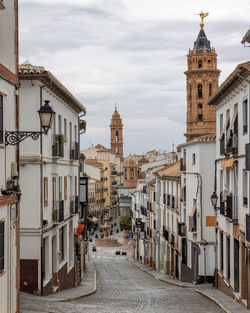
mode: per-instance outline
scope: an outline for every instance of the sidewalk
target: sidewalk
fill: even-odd
[[[224,312],[229,313],[244,313],[249,312],[245,307],[230,297],[221,292],[217,289],[213,288],[211,284],[205,284],[197,285],[189,283],[180,282],[169,277],[168,275],[160,273],[145,265],[138,262],[131,258],[128,258],[128,261],[156,279],[164,282],[170,284],[180,287],[185,288],[192,288],[196,292],[208,298],[212,301],[216,303]]]
[[[40,303],[45,302],[63,302],[75,300],[84,297],[88,296],[96,292],[97,290],[97,283],[96,270],[93,261],[88,261],[86,267],[86,271],[80,284],[79,287],[74,288],[65,290],[48,296],[43,296],[43,297],[32,295],[27,293],[21,292],[21,301],[24,305],[28,302],[35,302],[39,301]],[[27,311],[23,311],[21,312],[25,312]]]

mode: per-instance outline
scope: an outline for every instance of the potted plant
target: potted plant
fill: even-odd
[[[101,238],[104,238],[104,234],[101,234]]]
[[[127,255],[127,252],[126,251],[122,251],[122,255]]]
[[[93,252],[96,252],[97,251],[96,246],[93,246],[92,249]]]
[[[96,240],[98,238],[98,234],[96,234],[95,236]]]
[[[120,251],[116,251],[115,253],[116,255],[120,255]]]
[[[131,215],[126,215],[122,217],[120,221],[120,225],[121,229],[125,230],[124,231],[124,238],[128,238],[129,232],[131,231],[132,225],[132,219]]]

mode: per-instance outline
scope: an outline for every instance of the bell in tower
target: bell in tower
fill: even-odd
[[[216,132],[216,113],[215,108],[209,107],[207,104],[208,99],[215,91],[218,87],[218,80],[220,72],[217,68],[217,55],[214,48],[211,48],[210,42],[207,38],[204,29],[203,19],[208,16],[208,13],[200,13],[201,20],[199,33],[194,45],[193,49],[189,50],[187,57],[188,69],[185,73],[186,77],[187,99],[187,104],[186,135],[186,140],[189,141],[198,137]]]
[[[115,110],[112,116],[110,128],[111,132],[111,150],[113,154],[116,154],[121,156],[122,158],[123,156],[123,127],[122,120],[120,117],[120,115],[117,110],[117,107],[115,107]]]

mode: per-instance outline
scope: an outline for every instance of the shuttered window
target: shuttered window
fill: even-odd
[[[4,221],[0,221],[0,274],[4,269],[4,247],[5,249],[4,242]]]
[[[3,143],[3,97],[4,96],[0,95],[0,143]]]

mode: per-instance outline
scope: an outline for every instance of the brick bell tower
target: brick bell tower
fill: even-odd
[[[123,127],[122,120],[120,117],[120,115],[117,110],[117,107],[115,107],[115,110],[112,116],[110,128],[111,132],[111,147],[112,153],[119,155],[122,157],[123,157]]]
[[[202,12],[199,14],[201,18],[200,29],[197,39],[194,43],[193,49],[189,51],[187,57],[188,69],[185,73],[186,77],[187,99],[187,104],[186,137],[186,141],[189,141],[198,137],[216,132],[216,111],[214,107],[206,105],[210,96],[215,92],[218,87],[218,80],[220,72],[217,68],[217,55],[214,48],[210,46],[210,42],[205,35],[203,19],[209,14]]]

